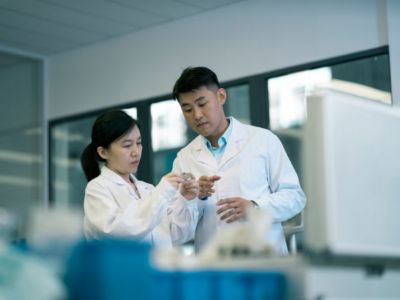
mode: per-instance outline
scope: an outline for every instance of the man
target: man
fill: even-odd
[[[273,133],[266,129],[243,124],[232,117],[226,118],[223,107],[227,99],[226,91],[221,88],[216,74],[211,70],[205,67],[186,68],[175,84],[173,90],[173,95],[178,101],[188,125],[199,135],[188,145],[179,152],[173,166],[173,172],[179,173],[188,172],[199,178],[200,193],[198,198],[203,199],[198,207],[200,211],[194,235],[195,247],[197,251],[201,249],[219,228],[226,226],[233,222],[245,222],[246,211],[252,206],[269,211],[273,220],[270,232],[266,233],[266,238],[279,254],[286,255],[288,252],[281,223],[291,218],[303,210],[306,202],[305,196],[299,184],[298,177],[279,140]]]

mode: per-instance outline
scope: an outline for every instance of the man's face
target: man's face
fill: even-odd
[[[185,118],[189,126],[197,133],[205,137],[217,137],[221,136],[226,128],[226,121],[223,106],[226,100],[226,91],[222,88],[204,86],[190,92],[182,93],[179,96],[179,102]]]

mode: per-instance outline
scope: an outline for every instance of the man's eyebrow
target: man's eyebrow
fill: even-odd
[[[195,99],[195,102],[197,102],[205,99],[205,97],[203,96],[198,97],[200,98]]]
[[[201,96],[197,98],[193,101],[196,103],[202,101],[206,99],[204,96]],[[184,103],[186,102],[182,103],[181,102],[181,107],[187,107],[192,105],[189,103]]]

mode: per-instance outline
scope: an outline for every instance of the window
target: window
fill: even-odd
[[[92,116],[55,125],[51,127],[50,136],[51,141],[50,148],[51,162],[50,197],[56,206],[77,206],[82,205],[83,201],[85,187],[87,182],[80,164],[80,157],[85,147],[90,143],[91,137],[91,129],[96,117]]]
[[[389,57],[387,53],[367,53],[360,56],[362,57],[345,57],[342,63],[343,58],[334,59],[334,61],[316,63],[315,66],[310,66],[298,67],[293,72],[284,70],[280,71],[281,75],[267,78],[267,87],[269,103],[269,111],[270,129],[278,135],[282,142],[289,157],[301,180],[303,179],[302,152],[302,126],[307,119],[306,112],[306,98],[317,89],[321,86],[327,86],[344,91],[355,91],[358,93],[367,93],[370,95],[375,95],[376,100],[387,104],[391,104],[389,62]]]
[[[297,127],[301,126],[306,118],[306,97],[314,91],[315,87],[321,84],[330,82],[332,76],[330,68],[325,67],[313,70],[303,71],[290,74],[274,78],[268,79],[269,104],[270,124],[270,128],[274,130]]]
[[[151,136],[153,155],[153,183],[157,184],[163,176],[171,171],[173,162],[179,149],[185,145],[189,139],[187,131],[189,131],[185,121],[178,102],[175,100],[168,100],[151,104]]]
[[[280,76],[269,78],[267,82],[268,88],[270,128],[273,130],[298,127],[302,125],[306,119],[306,97],[321,85],[334,85],[338,88],[363,89],[372,92],[380,93],[382,96],[380,101],[391,104],[390,85],[389,60],[387,53],[365,58],[353,60],[348,62],[334,64],[329,66],[302,71],[293,72]]]
[[[251,124],[250,109],[250,101],[249,88],[249,84],[241,84],[243,85],[232,86],[226,88],[227,94],[227,100],[224,106],[226,116],[233,116],[240,121],[247,124]]]

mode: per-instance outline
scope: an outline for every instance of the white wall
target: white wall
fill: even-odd
[[[239,78],[285,67],[378,47],[386,43],[387,35],[381,31],[382,23],[379,7],[380,0],[342,0],[338,1],[318,0],[298,1],[248,0],[199,15],[148,29],[126,36],[114,39],[61,54],[49,58],[49,118],[51,119],[124,103],[148,98],[169,93],[175,80],[185,66],[205,65],[214,69],[222,81]]]

